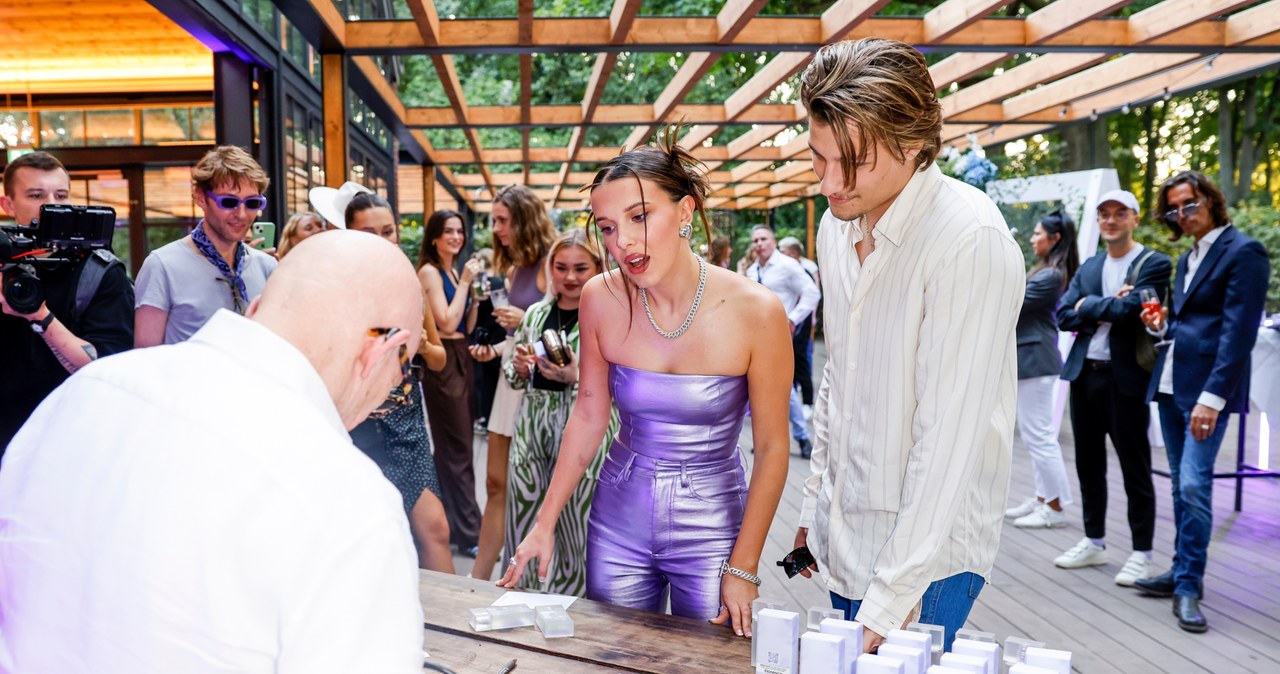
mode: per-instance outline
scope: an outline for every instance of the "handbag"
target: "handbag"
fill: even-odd
[[[1149,373],[1154,370],[1157,354],[1154,337],[1140,327],[1135,337],[1135,358],[1139,367]],[[1156,251],[1148,249],[1134,264],[1126,281],[1126,285],[1135,286],[1137,279],[1144,264]]]

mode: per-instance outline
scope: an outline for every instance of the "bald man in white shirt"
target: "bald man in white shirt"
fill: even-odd
[[[993,568],[1008,489],[1016,395],[1015,327],[1024,294],[1025,272],[1022,256],[995,204],[984,193],[942,174],[934,162],[940,146],[941,111],[923,56],[909,45],[880,38],[822,47],[802,76],[801,97],[811,119],[810,145],[815,169],[830,207],[823,218],[816,243],[825,298],[824,323],[828,355],[815,407],[815,443],[795,545],[810,545],[836,608],[866,626],[865,650],[874,652],[888,632],[916,619],[945,626],[948,649]]]
[[[0,471],[0,671],[114,674],[154,673],[412,673],[422,668],[422,615],[418,592],[417,559],[399,495],[373,462],[353,446],[347,432],[377,408],[392,405],[387,392],[400,389],[422,333],[422,295],[412,266],[394,245],[355,231],[320,234],[286,258],[243,317],[221,309],[189,341],[104,358],[86,366],[46,399],[16,436]]]

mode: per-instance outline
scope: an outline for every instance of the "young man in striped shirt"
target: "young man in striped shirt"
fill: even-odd
[[[810,545],[836,607],[868,628],[864,648],[874,652],[888,632],[914,620],[945,625],[947,648],[964,622],[994,563],[1008,489],[1016,392],[1015,326],[1024,293],[1025,271],[1021,254],[995,204],[984,193],[942,174],[934,161],[940,147],[941,109],[924,59],[912,46],[881,38],[831,44],[820,50],[802,77],[801,98],[810,115],[812,161],[830,208],[823,217],[817,243],[825,303],[824,324],[828,357],[815,406],[815,441],[796,545]]]

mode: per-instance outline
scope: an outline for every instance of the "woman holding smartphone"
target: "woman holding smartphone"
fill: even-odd
[[[541,200],[528,188],[522,185],[511,185],[499,191],[493,202],[492,219],[495,255],[495,272],[505,279],[505,287],[491,292],[495,318],[507,332],[507,339],[499,346],[477,345],[472,347],[473,358],[482,362],[500,358],[505,362],[514,356],[514,331],[519,325],[527,308],[544,297],[549,285],[544,272],[546,255],[555,237],[554,227]],[[503,544],[504,511],[509,449],[517,412],[523,394],[500,377],[488,423],[486,486],[487,499],[481,523],[478,552],[471,576],[489,580]]]
[[[598,248],[584,230],[576,229],[557,237],[548,254],[549,277],[552,285],[551,297],[529,307],[516,334],[516,356],[504,366],[504,377],[514,388],[526,391],[518,415],[510,453],[506,505],[505,548],[512,551],[529,532],[555,470],[562,435],[577,396],[579,328],[578,311],[583,285],[602,271],[603,261]],[[546,587],[541,586],[530,569],[518,581],[519,587],[582,597],[586,589],[586,532],[592,497],[606,445],[602,444],[591,464],[567,502],[556,530],[553,563]],[[564,338],[551,344],[554,353],[538,356],[533,345],[546,343],[542,337],[547,330]],[[606,442],[617,429],[616,412],[606,433]]]

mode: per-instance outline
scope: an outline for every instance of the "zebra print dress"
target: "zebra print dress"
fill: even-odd
[[[554,471],[564,430],[577,394],[577,385],[560,392],[530,388],[527,381],[518,377],[512,366],[506,366],[503,373],[515,388],[528,388],[516,417],[515,432],[510,449],[505,516],[505,547],[509,555],[531,530]],[[553,555],[546,588],[537,582],[537,565],[530,565],[517,583],[524,589],[542,589],[554,593],[583,597],[586,590],[586,558],[587,528],[596,480],[608,446],[620,426],[615,408],[600,448],[575,490],[566,503],[557,524]],[[553,308],[554,300],[545,300],[530,306],[515,336],[516,343],[530,343],[538,339]],[[576,356],[579,346],[579,332],[576,322],[567,336]]]

